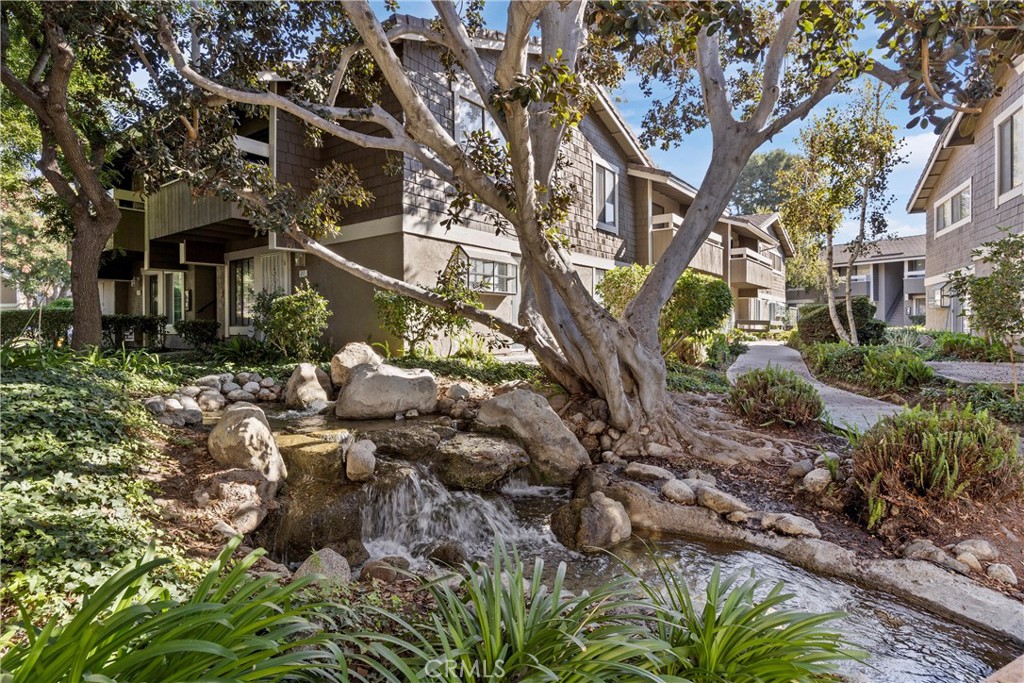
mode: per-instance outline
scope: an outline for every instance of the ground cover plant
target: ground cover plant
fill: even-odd
[[[738,378],[729,395],[732,406],[750,422],[761,426],[776,424],[793,427],[803,426],[820,419],[825,407],[817,391],[812,385],[792,371],[769,366],[762,369],[751,370]]]
[[[1024,463],[1017,451],[1018,437],[1007,427],[984,411],[976,411],[968,406],[936,411],[916,407],[882,419],[868,431],[854,438],[854,476],[863,495],[863,517],[869,528],[876,528],[898,508],[900,524],[927,525],[934,519],[943,519],[955,513],[957,504],[968,500],[983,503],[1019,498],[1024,492]]]
[[[821,379],[859,388],[870,394],[883,394],[894,391],[899,392],[914,391],[934,380],[936,375],[924,362],[918,353],[903,346],[889,346],[859,347],[840,342],[815,344],[805,350],[805,356],[809,367],[814,374]]]

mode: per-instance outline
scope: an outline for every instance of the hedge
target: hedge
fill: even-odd
[[[806,344],[838,342],[839,340],[825,304],[809,304],[799,307],[800,316],[797,326],[801,340]],[[867,297],[859,296],[853,299],[853,313],[858,335],[858,341],[862,344],[885,344],[885,322],[873,318],[876,308]],[[847,329],[845,299],[841,299],[836,302],[837,310],[842,326]]]
[[[68,343],[73,323],[73,309],[53,308],[44,307],[40,313],[40,309],[26,310],[11,310],[0,312],[0,343],[8,343],[20,337],[35,337],[48,346],[56,346]],[[125,333],[134,330],[136,343],[140,346],[145,335],[149,337],[149,346],[163,346],[166,316],[113,314],[102,316],[102,328],[104,345],[120,347],[123,342]]]

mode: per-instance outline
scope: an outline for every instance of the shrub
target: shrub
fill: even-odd
[[[806,355],[809,366],[815,375],[829,379],[846,381],[856,383],[862,372],[866,351],[864,347],[855,347],[844,342],[836,343],[821,343],[812,345],[806,349]]]
[[[981,337],[965,333],[943,332],[936,336],[936,343],[932,349],[931,358],[943,358],[970,361],[997,362],[1009,360],[1009,352],[1007,347],[1000,342],[990,342]]]
[[[43,307],[46,309],[53,310],[71,310],[74,306],[72,298],[58,298]]]
[[[6,344],[16,339],[24,337],[32,337],[47,345],[53,346],[68,344],[73,320],[73,309],[43,307],[43,309],[21,310],[8,310],[0,312],[0,343]]]
[[[818,419],[824,413],[824,405],[816,389],[809,383],[792,371],[769,366],[763,369],[755,369],[740,376],[730,392],[730,403],[749,420],[762,426],[779,422],[789,426],[801,426]]]
[[[337,668],[337,655],[325,646],[329,638],[306,618],[315,614],[316,605],[305,605],[294,595],[312,580],[310,576],[280,587],[272,576],[253,578],[246,573],[263,553],[256,551],[230,568],[230,558],[242,540],[237,536],[222,552],[188,601],[173,601],[166,590],[144,590],[144,581],[169,560],[145,558],[119,571],[95,590],[65,626],[53,618],[38,632],[27,622],[7,631],[0,643],[5,650],[0,665],[11,683],[46,681],[50,683],[75,683],[79,681],[159,681],[168,683],[203,680],[265,682],[302,679],[302,673]]]
[[[667,376],[666,383],[669,391],[682,392],[715,393],[728,393],[730,386],[725,375],[722,371],[692,366],[678,362],[668,362],[667,367]]]
[[[886,345],[897,346],[912,349],[917,349],[921,348],[920,339],[925,333],[922,327],[910,326],[908,327],[888,327],[885,331],[884,340]]]
[[[254,307],[253,326],[264,334],[266,343],[280,352],[283,356],[303,361],[314,360],[317,342],[327,325],[327,319],[334,313],[328,309],[329,302],[306,281],[297,287],[292,295],[260,294]]]
[[[863,367],[861,376],[868,387],[881,392],[913,389],[934,379],[934,373],[915,352],[906,348],[885,346],[868,348],[863,357]]]
[[[492,356],[470,359],[456,358],[403,356],[389,359],[388,363],[400,367],[412,369],[425,368],[438,376],[479,381],[484,384],[494,385],[515,380],[544,380],[545,374],[539,366],[523,363],[508,363],[498,360]]]
[[[182,320],[175,323],[175,332],[190,346],[198,350],[205,350],[218,342],[219,338],[220,323],[215,320]]]
[[[672,294],[662,311],[659,322],[659,335],[665,356],[677,354],[686,343],[687,338],[704,336],[722,326],[732,309],[733,301],[730,288],[722,279],[687,269],[677,281]],[[603,303],[614,316],[621,317],[626,307],[635,297],[653,266],[632,265],[609,270],[595,288]]]
[[[797,325],[802,341],[806,344],[833,342],[840,341],[836,333],[829,314],[827,304],[808,304],[800,307],[800,317]],[[858,334],[859,343],[868,345],[882,343],[886,326],[884,322],[873,318],[876,308],[866,296],[858,296],[853,299],[853,312]],[[844,329],[848,328],[846,320],[845,299],[836,302],[839,317]]]
[[[166,317],[162,315],[120,314],[102,315],[101,324],[104,345],[110,348],[119,348],[123,346],[125,334],[130,331],[134,334],[135,344],[142,346],[159,347],[164,347],[166,329]]]
[[[937,412],[916,407],[883,419],[856,440],[853,456],[855,478],[864,496],[864,514],[869,528],[873,528],[897,507],[905,517],[922,521],[932,516],[942,517],[952,513],[949,502],[963,499],[984,502],[1019,496],[1024,492],[1024,464],[1017,452],[1017,436],[1004,425],[983,411],[975,412],[970,406]]]
[[[242,336],[235,336],[227,339],[213,347],[210,352],[211,358],[220,363],[236,363],[247,367],[256,364],[277,364],[283,359],[280,349],[271,346],[264,341]]]
[[[640,586],[654,607],[657,635],[670,646],[669,654],[658,668],[658,675],[698,683],[714,683],[728,681],[757,681],[761,683],[809,683],[831,679],[827,675],[835,671],[835,662],[844,659],[863,660],[866,654],[853,649],[839,634],[824,627],[825,623],[844,617],[844,613],[813,614],[783,607],[795,595],[784,593],[784,584],[778,582],[761,598],[766,582],[750,577],[742,581],[739,573],[722,578],[716,565],[706,587],[703,601],[695,600],[683,578],[670,570],[665,560],[655,560],[660,582],[656,585],[642,579]]]

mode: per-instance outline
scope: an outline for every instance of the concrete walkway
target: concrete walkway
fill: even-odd
[[[826,418],[838,427],[853,427],[862,431],[867,429],[883,417],[903,411],[902,407],[875,399],[856,394],[826,385],[813,378],[805,365],[799,352],[780,342],[767,341],[749,342],[749,350],[738,358],[727,371],[728,380],[733,384],[738,376],[750,370],[770,366],[792,370],[806,379],[817,389],[826,407]]]
[[[1012,385],[1011,365],[1008,363],[990,362],[954,361],[933,361],[925,363],[941,377],[963,383],[985,383],[1008,386]],[[1024,367],[1018,363],[1017,370],[1018,380],[1024,380]]]

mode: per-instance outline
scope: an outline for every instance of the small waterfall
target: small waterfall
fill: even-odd
[[[362,516],[362,538],[371,557],[402,556],[415,562],[420,560],[427,544],[446,537],[462,542],[470,557],[481,558],[489,555],[495,537],[500,537],[523,550],[558,544],[548,528],[531,528],[523,524],[509,504],[498,497],[486,498],[475,492],[449,490],[423,466],[410,463],[393,476],[365,487],[366,500]]]

